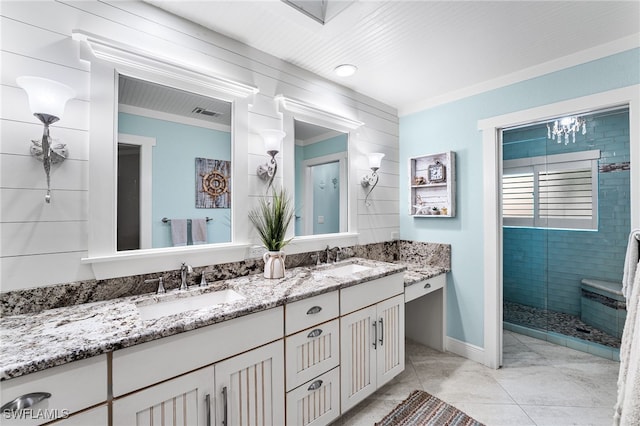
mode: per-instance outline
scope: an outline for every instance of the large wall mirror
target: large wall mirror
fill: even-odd
[[[248,150],[248,110],[258,87],[227,78],[239,70],[235,68],[215,69],[188,49],[165,52],[149,51],[82,31],[74,31],[73,38],[79,42],[81,59],[90,62],[90,107],[88,256],[81,261],[91,265],[97,279],[101,279],[177,269],[183,261],[195,266],[237,261],[245,257],[248,244],[245,234],[249,224],[247,214],[235,204],[248,198],[246,161],[234,161],[246,157]]]
[[[347,232],[348,228],[347,210],[348,206],[348,181],[347,177],[348,163],[348,133],[341,132],[317,125],[294,119],[295,157],[295,205],[296,209],[295,236],[315,235]]]
[[[283,95],[276,96],[283,119],[283,126],[286,133],[284,148],[284,154],[289,158],[294,158],[293,167],[286,167],[282,174],[285,184],[290,182],[293,188],[296,211],[296,218],[293,232],[295,238],[289,248],[294,252],[300,252],[323,249],[327,244],[343,246],[358,244],[356,205],[356,198],[348,195],[348,191],[354,188],[355,167],[353,154],[358,143],[359,129],[364,123],[349,117],[349,113],[330,105],[322,107]]]
[[[230,102],[119,74],[118,80],[117,149],[117,251],[222,243],[231,242],[231,196],[232,106]]]

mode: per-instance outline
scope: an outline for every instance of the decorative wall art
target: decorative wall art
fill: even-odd
[[[200,158],[195,158],[196,182],[196,197],[195,208],[230,208],[231,196],[231,161]]]
[[[440,217],[455,217],[455,152],[450,152],[440,153],[409,158],[410,183],[410,199],[409,214],[414,217],[423,217],[427,216]]]

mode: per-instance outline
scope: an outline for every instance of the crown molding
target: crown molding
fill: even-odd
[[[207,88],[231,98],[246,98],[260,92],[257,87],[238,82],[218,76],[213,76],[208,72],[200,71],[185,66],[168,57],[161,57],[154,53],[128,45],[81,30],[73,30],[72,39],[85,43],[95,58],[125,67],[130,70],[146,73],[150,72],[156,75],[173,80],[177,80]],[[85,52],[81,51],[81,59],[92,60]]]

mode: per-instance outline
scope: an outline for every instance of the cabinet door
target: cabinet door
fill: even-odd
[[[377,325],[376,306],[359,310],[340,318],[341,364],[341,404],[342,412],[346,411],[374,392],[376,388],[376,359],[374,346],[377,346],[377,339],[375,335]]]
[[[404,338],[405,333],[404,326],[404,296],[400,295],[381,302],[377,306],[377,334],[378,342],[376,351],[377,363],[377,387],[379,388],[404,370],[405,362],[404,349],[405,351]]]
[[[280,340],[221,362],[215,365],[216,419],[216,424],[226,426],[261,425],[268,425],[279,426],[284,424],[284,400],[285,396],[284,375],[284,342]]]
[[[113,426],[147,425],[166,426],[179,424],[184,425],[209,426],[212,406],[211,402],[214,379],[214,367],[207,367],[131,394],[113,401]]]

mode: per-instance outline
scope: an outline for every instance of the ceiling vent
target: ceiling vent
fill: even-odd
[[[221,116],[223,114],[218,112],[205,109],[201,107],[197,107],[192,110],[192,113],[199,114],[207,116],[216,118]]]

